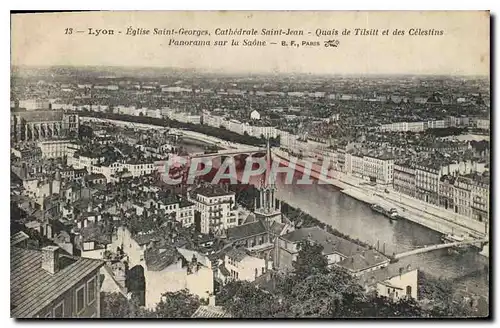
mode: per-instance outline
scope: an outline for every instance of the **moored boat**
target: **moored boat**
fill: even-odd
[[[392,220],[397,220],[401,217],[398,214],[397,210],[394,208],[393,208],[389,210],[389,215]]]
[[[371,209],[376,212],[381,214],[391,219],[392,220],[397,220],[399,217],[396,209],[394,208],[393,208],[388,211],[384,209],[384,208],[377,204],[373,204],[372,206],[371,204]]]
[[[441,240],[445,243],[453,243],[465,241],[467,239],[466,236],[462,235],[458,235],[451,233],[452,234],[447,234],[442,236]],[[453,253],[460,253],[470,248],[472,246],[470,245],[457,245],[459,246],[454,246],[449,248],[449,251]]]
[[[452,234],[447,234],[442,236],[442,240],[445,242],[451,243],[456,242],[460,242],[465,240],[465,236],[463,235],[458,235],[451,233]]]
[[[371,209],[376,212],[381,214],[386,215],[386,211],[380,206],[376,204],[372,204],[374,205],[371,205]]]

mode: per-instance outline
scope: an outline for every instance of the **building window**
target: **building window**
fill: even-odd
[[[87,301],[89,305],[93,303],[94,302],[96,297],[95,293],[96,289],[96,278],[94,277],[87,282]]]
[[[406,294],[407,296],[411,296],[412,291],[412,287],[409,285],[407,286],[406,287]]]
[[[85,284],[78,289],[76,291],[75,298],[76,298],[75,302],[76,306],[76,310],[77,314],[79,314],[84,311],[85,305]]]
[[[54,308],[53,313],[54,318],[63,318],[64,316],[64,301],[62,301]]]

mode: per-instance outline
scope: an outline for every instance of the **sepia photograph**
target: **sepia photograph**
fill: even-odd
[[[17,319],[163,319],[226,320],[249,319],[491,319],[491,168],[490,11],[70,11],[66,12],[11,12],[10,113],[10,317]]]

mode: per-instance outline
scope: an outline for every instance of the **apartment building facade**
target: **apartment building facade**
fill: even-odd
[[[235,194],[224,190],[219,186],[209,186],[198,188],[188,194],[188,200],[194,203],[196,209],[200,214],[201,219],[200,224],[201,233],[207,234],[211,231],[216,234],[223,234],[225,230],[238,225],[238,213],[235,207]]]
[[[17,318],[100,318],[100,277],[99,272],[104,263],[98,260],[62,255],[58,246],[48,246],[40,250],[31,250],[13,247],[11,249],[11,316]]]

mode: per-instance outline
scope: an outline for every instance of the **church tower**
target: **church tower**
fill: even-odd
[[[255,212],[256,218],[263,220],[270,225],[274,222],[282,223],[281,210],[281,204],[276,199],[277,188],[276,187],[274,174],[271,174],[272,162],[269,140],[267,140],[266,157],[266,169],[258,188],[259,194],[258,198],[255,203],[256,205]]]

